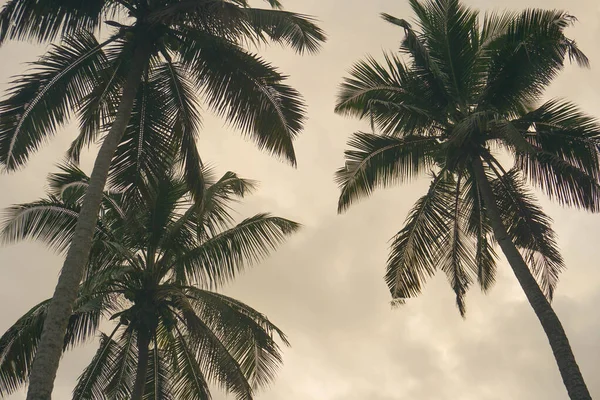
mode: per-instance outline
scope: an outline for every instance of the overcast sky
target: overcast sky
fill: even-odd
[[[454,400],[538,399],[558,400],[567,398],[547,340],[509,267],[502,259],[497,284],[486,297],[475,288],[467,295],[467,320],[459,316],[450,287],[442,275],[428,283],[421,297],[407,302],[402,308],[392,310],[383,277],[389,239],[400,229],[409,209],[426,187],[427,181],[378,192],[340,216],[336,214],[337,189],[332,174],[343,162],[343,151],[350,133],[365,127],[363,123],[332,114],[337,86],[351,64],[369,53],[381,59],[382,49],[396,50],[403,32],[378,18],[380,11],[404,18],[413,18],[406,0],[284,0],[286,9],[317,16],[330,38],[319,55],[302,57],[275,47],[261,54],[291,76],[290,81],[307,99],[309,120],[296,145],[299,169],[293,169],[262,153],[219,120],[207,114],[199,147],[204,160],[215,164],[219,171],[231,170],[262,182],[259,191],[238,208],[242,217],[264,210],[303,223],[305,228],[269,259],[246,273],[225,291],[266,314],[289,335],[293,348],[285,350],[285,364],[274,386],[258,395],[259,400]],[[553,304],[566,330],[592,395],[600,398],[600,280],[599,259],[600,217],[555,206],[542,197],[542,204],[553,218],[568,269],[562,276]],[[600,3],[596,0],[470,0],[465,3],[487,10],[531,7],[564,8],[580,20],[569,32],[591,59],[592,71],[568,68],[547,93],[547,97],[565,97],[579,104],[586,112],[600,116]],[[0,248],[0,332],[4,332],[20,315],[53,293],[62,259],[36,242]],[[0,207],[33,200],[43,195],[46,175],[62,157],[76,131],[66,127],[21,171],[0,177]],[[92,357],[96,344],[92,344],[64,356],[52,398],[60,400],[69,398],[77,376]],[[24,71],[24,62],[33,60],[44,48],[12,42],[0,48],[0,89],[4,94],[9,77]],[[90,153],[83,163],[88,169],[94,154]],[[9,398],[25,399],[24,391]],[[227,398],[215,391],[216,400]]]

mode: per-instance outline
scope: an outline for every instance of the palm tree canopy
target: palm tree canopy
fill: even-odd
[[[387,14],[382,15],[385,20],[403,29],[404,33],[400,48],[401,56],[387,53],[383,64],[370,57],[354,65],[341,87],[336,108],[338,113],[371,120],[374,133],[355,133],[349,141],[345,166],[337,171],[336,178],[341,188],[338,211],[343,212],[359,198],[370,195],[375,188],[405,182],[431,173],[432,180],[429,190],[417,203],[407,218],[405,226],[393,239],[387,268],[386,281],[396,302],[418,295],[424,282],[440,268],[446,275],[455,293],[461,314],[465,311],[463,298],[468,287],[476,280],[485,291],[493,284],[496,264],[492,232],[472,168],[473,158],[482,158],[511,239],[520,249],[546,295],[551,298],[563,265],[549,217],[545,215],[527,186],[526,181],[561,204],[593,211],[600,211],[599,160],[598,156],[600,131],[598,123],[569,102],[559,99],[542,102],[544,90],[564,67],[566,58],[588,67],[588,58],[564,32],[576,19],[564,12],[532,9],[517,13],[489,13],[483,16],[456,0],[409,0],[416,17],[414,24]],[[509,168],[503,166],[504,154],[513,157],[514,165]]]
[[[210,109],[255,141],[259,147],[294,164],[296,160],[292,142],[302,128],[305,117],[304,103],[299,93],[284,82],[286,78],[275,67],[247,49],[247,45],[259,45],[270,41],[291,47],[299,53],[317,51],[326,36],[310,17],[282,10],[279,2],[270,0],[271,9],[251,8],[245,0],[51,0],[47,1],[9,0],[0,12],[0,44],[9,39],[23,39],[41,41],[60,40],[42,58],[32,63],[29,74],[16,77],[7,96],[0,103],[0,163],[9,171],[24,165],[32,152],[36,150],[75,114],[79,123],[80,134],[69,150],[70,159],[78,161],[82,148],[94,142],[111,127],[135,49],[147,49],[147,60],[132,114],[132,121],[115,156],[111,172],[122,172],[122,187],[133,185],[132,177],[156,174],[161,168],[168,135],[174,136],[182,153],[188,184],[197,191],[201,188],[201,161],[195,143],[201,123],[198,93]],[[100,27],[105,40],[97,40]]]
[[[145,398],[210,399],[209,384],[214,384],[242,399],[253,399],[254,390],[271,382],[282,359],[274,334],[288,344],[285,335],[262,314],[241,302],[213,291],[236,276],[238,272],[263,258],[300,227],[296,222],[266,214],[257,214],[236,224],[231,214],[231,203],[251,192],[256,184],[229,172],[217,180],[206,167],[203,171],[205,187],[201,201],[194,201],[180,173],[174,172],[153,182],[138,186],[137,194],[108,190],[105,195],[90,257],[64,342],[65,349],[79,344],[98,334],[100,321],[105,317],[118,323],[111,335],[102,334],[98,352],[79,380],[73,399],[130,399],[136,367],[137,338],[140,333],[151,334],[150,358],[148,366]],[[73,165],[64,165],[59,173],[50,174],[48,197],[35,202],[17,205],[6,211],[2,233],[3,240],[10,242],[31,238],[40,240],[57,251],[65,251],[71,239],[88,179],[83,172]],[[13,325],[0,339],[0,395],[11,393],[25,383],[38,345],[49,301],[45,301],[33,308]]]

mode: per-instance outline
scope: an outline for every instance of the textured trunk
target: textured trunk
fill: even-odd
[[[504,225],[491,187],[480,159],[476,158],[473,162],[474,172],[483,201],[486,207],[486,212],[490,220],[495,237],[508,261],[529,302],[541,323],[551,347],[564,383],[571,400],[592,400],[576,361],[565,332],[560,321],[530,271],[521,254],[510,238]]]
[[[131,399],[134,400],[142,400],[143,398],[146,382],[147,369],[149,357],[149,352],[150,336],[146,332],[140,331],[138,334],[138,359],[136,376]]]
[[[103,193],[112,159],[129,121],[136,95],[147,60],[149,52],[146,45],[137,47],[133,55],[132,63],[123,88],[121,99],[113,125],[105,138],[97,156],[84,199],[73,238],[58,281],[45,321],[41,338],[31,371],[27,400],[50,400],[58,367],[62,352],[65,333],[76,297],[83,272],[83,268],[88,259]]]

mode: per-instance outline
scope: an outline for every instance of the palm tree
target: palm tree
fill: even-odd
[[[52,0],[43,1],[9,0],[0,13],[0,45],[6,40],[25,39],[43,42],[61,39],[61,43],[33,65],[33,72],[16,79],[7,98],[0,103],[0,163],[9,171],[24,165],[31,153],[68,120],[72,111],[78,116],[81,132],[68,153],[76,161],[82,148],[105,133],[93,170],[74,236],[49,308],[44,330],[31,375],[28,400],[49,400],[61,352],[61,343],[77,294],[77,289],[89,251],[103,192],[112,161],[121,143],[122,151],[112,168],[144,168],[154,171],[160,169],[161,154],[147,158],[150,165],[140,166],[126,144],[136,140],[163,144],[166,133],[173,133],[179,141],[186,172],[186,179],[195,197],[201,197],[200,158],[195,144],[200,122],[197,100],[193,95],[198,91],[210,108],[256,141],[258,146],[295,164],[295,156],[292,141],[303,127],[304,107],[299,94],[283,82],[285,77],[269,64],[243,47],[247,44],[258,44],[270,41],[290,46],[300,53],[317,51],[325,36],[309,17],[281,10],[278,0],[268,0],[271,9],[250,8],[246,0]],[[152,125],[129,137],[127,131],[132,116],[137,114],[142,118],[151,112],[146,104],[152,97],[162,99],[157,103],[161,112],[152,111]],[[94,35],[105,25],[103,40],[98,41]],[[150,138],[142,133],[158,135]]]
[[[475,280],[485,292],[493,285],[496,268],[495,242],[500,246],[546,333],[571,400],[591,399],[562,326],[550,303],[560,272],[564,267],[550,219],[536,203],[535,197],[526,187],[526,180],[563,205],[597,211],[600,207],[599,165],[598,156],[600,128],[593,118],[584,114],[574,105],[562,100],[552,100],[539,105],[544,90],[562,69],[566,56],[586,67],[588,59],[563,32],[575,19],[564,12],[533,9],[517,13],[488,13],[480,20],[478,13],[455,0],[409,1],[417,17],[415,30],[407,21],[383,14],[385,20],[404,29],[400,51],[410,59],[406,64],[399,56],[387,54],[383,65],[371,58],[356,64],[342,85],[336,112],[370,120],[374,133],[354,133],[345,152],[346,165],[335,173],[341,189],[338,212],[343,212],[358,198],[370,195],[375,188],[405,182],[431,172],[431,183],[426,194],[417,201],[401,231],[393,238],[385,278],[396,304],[421,293],[422,284],[440,268],[447,276],[461,313],[465,314],[464,295]],[[504,167],[510,156],[515,162],[511,168]]]
[[[238,271],[264,257],[300,227],[295,222],[261,213],[234,225],[230,211],[230,202],[243,197],[253,189],[254,183],[229,172],[216,182],[205,168],[205,187],[201,201],[194,202],[182,176],[175,174],[161,178],[150,185],[139,185],[139,194],[133,201],[130,193],[105,191],[95,231],[91,254],[63,342],[63,350],[84,342],[99,332],[99,325],[104,317],[117,322],[109,335],[102,334],[97,354],[79,378],[72,399],[210,399],[208,383],[216,384],[241,399],[252,399],[255,388],[264,386],[270,382],[282,360],[279,348],[273,337],[277,335],[287,344],[286,336],[262,314],[239,301],[210,290],[232,279]],[[16,241],[31,238],[42,240],[52,248],[64,252],[74,235],[76,223],[89,179],[76,166],[68,165],[59,173],[50,176],[50,194],[42,200],[15,206],[8,210],[2,232],[3,240]],[[34,307],[15,323],[0,339],[0,395],[9,394],[26,382],[51,302],[47,300]]]

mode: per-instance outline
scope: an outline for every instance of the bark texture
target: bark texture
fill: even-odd
[[[99,210],[112,159],[128,124],[140,82],[147,62],[149,51],[148,46],[140,45],[135,49],[132,62],[122,92],[121,98],[113,124],[105,138],[97,156],[83,202],[72,241],[59,278],[45,321],[39,346],[33,363],[27,396],[27,400],[50,400],[63,348],[64,338],[69,320],[77,295],[84,268],[90,253],[94,231],[97,223]]]
[[[529,269],[521,254],[510,238],[506,228],[503,223],[499,209],[496,203],[496,199],[480,158],[475,158],[472,163],[479,190],[496,239],[544,330],[550,344],[566,389],[571,400],[591,400],[591,397],[573,353],[566,334],[559,319]]]
[[[147,367],[148,366],[150,337],[145,331],[138,331],[138,359],[135,382],[132,393],[132,400],[143,400],[146,383]]]

